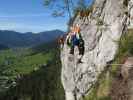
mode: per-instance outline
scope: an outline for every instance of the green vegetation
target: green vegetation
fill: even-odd
[[[92,91],[83,99],[86,100],[111,100],[110,96],[109,98],[110,89],[112,81],[112,77],[109,71],[107,71],[109,69],[105,69],[107,70],[101,74],[100,77],[99,76],[97,83],[93,86],[95,87],[91,87],[93,88],[89,91]]]
[[[39,70],[36,71],[31,73],[31,74],[23,76],[22,79],[18,80],[18,83],[16,87],[12,87],[5,93],[1,96],[0,97],[1,100],[19,100],[17,99],[26,100],[64,100],[64,92],[63,88],[61,84],[60,76],[61,72],[61,64],[58,58],[59,57],[59,53],[56,51],[55,50],[54,55],[50,62],[46,66],[42,66]]]
[[[6,50],[0,51],[0,96],[0,100],[26,100],[64,100],[64,91],[62,86],[60,77],[61,71],[61,64],[59,58],[59,54],[58,50],[57,45],[54,40],[54,43],[48,43],[42,44],[38,46],[31,49],[25,49],[21,48]]]
[[[128,34],[124,34],[121,39],[120,42],[119,48],[120,48],[118,52],[118,56],[117,54],[118,57],[127,56],[133,56],[133,31],[131,28],[128,32]]]
[[[110,66],[103,72],[102,73],[98,79],[97,83],[93,86],[95,87],[92,87],[91,92],[83,99],[86,100],[111,100],[111,96],[110,96],[112,85],[112,83],[114,79],[118,75],[119,71],[119,68],[121,68],[117,65],[114,64],[122,64],[127,57],[132,56],[133,56],[133,30],[128,30],[128,33],[124,34],[123,35],[120,40],[119,43],[119,49],[115,59],[115,60],[111,63],[115,65]]]
[[[31,72],[38,66],[41,64],[46,64],[48,60],[50,60],[52,56],[52,54],[50,53],[45,53],[47,54],[40,53],[32,55],[26,56],[28,55],[23,54],[19,54],[19,55],[14,53],[13,50],[4,50],[6,51],[1,51],[0,54],[0,66],[6,66],[10,68],[10,70],[12,70],[16,72],[15,75],[16,73],[21,74],[27,74]]]
[[[119,49],[115,59],[113,63],[114,64],[122,64],[125,60],[127,57],[133,56],[133,30],[131,29],[127,31],[129,32],[127,33],[122,35],[122,36],[119,42]],[[118,69],[118,66],[114,65],[112,67],[112,73],[114,73],[115,74]]]

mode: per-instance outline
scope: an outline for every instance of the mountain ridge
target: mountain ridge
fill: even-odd
[[[37,34],[30,32],[22,33],[14,31],[6,30],[0,30],[0,44],[7,45],[9,47],[26,47],[31,46],[29,47],[34,46],[40,44],[44,42],[48,42],[52,41],[56,39],[65,32],[62,31],[57,29],[55,30],[47,31],[36,33]]]

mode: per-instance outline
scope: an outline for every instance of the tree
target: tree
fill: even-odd
[[[54,10],[53,11],[52,15],[55,17],[61,16],[65,16],[67,13],[69,17],[69,19],[71,19],[77,10],[78,9],[82,9],[87,8],[89,4],[86,2],[91,2],[95,0],[44,0],[44,3],[45,7],[51,7],[49,8]]]

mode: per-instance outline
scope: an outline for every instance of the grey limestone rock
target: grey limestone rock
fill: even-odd
[[[125,8],[123,4],[124,0],[96,0],[94,4],[94,9],[88,21],[86,18],[85,22],[78,17],[80,16],[77,16],[73,24],[79,24],[81,28],[81,33],[83,38],[85,42],[85,53],[82,59],[83,63],[78,64],[77,62],[78,58],[78,50],[76,47],[74,56],[69,54],[70,49],[67,45],[65,42],[64,47],[61,52],[62,70],[62,76],[61,74],[62,83],[64,87],[66,98],[66,100],[78,100],[82,99],[82,97],[88,93],[91,88],[95,83],[96,82],[99,75],[104,69],[106,67],[107,63],[113,60],[118,49],[118,42],[120,38],[127,26],[127,16],[124,11]],[[98,24],[100,19],[101,22],[102,20],[102,24]]]

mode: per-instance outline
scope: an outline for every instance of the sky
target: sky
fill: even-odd
[[[0,0],[0,30],[13,30],[19,32],[33,32],[35,33],[43,31],[51,30],[55,29],[59,29],[65,31],[67,28],[68,17],[67,16],[63,17],[56,17],[56,18],[51,15],[51,11],[50,9],[46,9],[43,5],[43,0]]]

